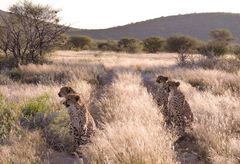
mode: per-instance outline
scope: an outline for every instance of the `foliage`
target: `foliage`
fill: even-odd
[[[177,52],[178,54],[178,64],[182,66],[186,64],[189,57],[189,53],[195,48],[197,42],[196,41],[196,40],[190,37],[181,35],[180,36],[176,35],[175,36],[171,36],[167,39],[166,43],[167,49],[171,52]]]
[[[178,35],[174,35],[176,36],[171,36],[167,39],[166,43],[167,49],[171,52],[183,53],[187,53],[189,52],[195,47],[196,43],[195,39],[192,38],[188,36]]]
[[[140,42],[141,41],[136,40],[138,39],[130,38],[123,38],[118,41],[118,45],[119,51],[121,51],[131,53],[136,53],[141,51],[142,50],[142,46]]]
[[[11,6],[9,10],[12,13],[6,17],[2,17],[3,23],[1,29],[0,44],[0,48],[4,53],[6,57],[13,57],[16,66],[23,64],[34,63],[38,63],[44,56],[44,52],[48,51],[57,45],[62,37],[61,36],[67,29],[68,27],[58,25],[59,21],[59,17],[57,15],[59,11],[47,6],[33,4],[32,2],[28,1],[21,2]]]
[[[28,128],[42,127],[45,126],[45,114],[48,112],[50,112],[49,107],[49,96],[46,94],[43,95],[33,99],[30,99],[22,108],[22,117],[20,120],[21,125]]]
[[[212,40],[208,42],[203,44],[199,47],[198,48],[199,53],[203,55],[208,57],[209,58],[218,57],[224,55],[228,50],[228,46],[229,42],[233,40],[233,37],[231,32],[225,29],[216,29],[209,32],[209,36],[210,36]]]
[[[91,42],[92,44],[91,38],[87,36],[73,36],[69,38],[68,45],[69,43],[71,47],[72,44],[73,48],[88,49],[91,47]]]
[[[232,51],[237,58],[240,59],[240,45],[235,45],[232,47]]]
[[[147,38],[143,40],[144,50],[147,52],[151,53],[155,53],[161,51],[162,48],[164,43],[164,39],[163,39],[159,37],[150,37],[148,38]]]
[[[10,133],[13,129],[14,124],[16,124],[16,116],[17,106],[14,104],[6,102],[5,98],[0,93],[0,143],[4,143],[7,139],[8,138]]]
[[[117,42],[113,41],[107,41],[103,42],[99,42],[98,45],[97,44],[99,50],[104,51],[118,51],[118,46]]]
[[[227,43],[233,40],[234,38],[232,34],[229,30],[225,29],[216,29],[214,30],[213,30],[209,32],[209,36],[215,41]]]
[[[227,47],[225,43],[223,42],[213,41],[208,42],[206,45],[206,43],[199,47],[198,48],[198,52],[203,55],[208,57],[211,58],[218,56],[220,56],[224,55],[227,51]]]

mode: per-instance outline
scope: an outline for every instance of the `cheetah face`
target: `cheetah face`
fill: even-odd
[[[167,92],[169,92],[173,90],[175,90],[179,87],[180,83],[181,82],[169,81],[167,82],[166,83],[166,88]]]
[[[61,88],[59,93],[58,94],[59,97],[65,97],[69,94],[73,94],[76,93],[71,87],[65,86]]]
[[[69,107],[73,105],[78,103],[80,99],[80,96],[77,94],[69,94],[66,96],[66,100],[63,102],[64,106],[68,108]]]
[[[168,79],[169,78],[161,75],[159,75],[156,80],[157,83],[166,83]]]

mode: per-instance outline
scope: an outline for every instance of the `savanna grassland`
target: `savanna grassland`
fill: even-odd
[[[69,85],[82,94],[92,115],[97,123],[98,129],[90,144],[84,146],[84,154],[90,163],[122,163],[171,164],[181,161],[190,162],[223,164],[227,163],[236,164],[240,162],[240,69],[232,64],[223,64],[219,62],[210,67],[211,63],[199,62],[202,58],[197,55],[191,59],[195,62],[187,67],[178,67],[176,60],[177,55],[168,53],[152,54],[137,54],[109,53],[85,51],[80,52],[66,51],[54,52],[47,64],[39,65],[31,64],[14,69],[1,71],[0,77],[0,163],[54,163],[66,162],[70,163],[77,160],[70,155],[73,151],[73,140],[68,132],[69,122],[69,117],[66,110],[57,94],[60,88],[65,85]],[[177,137],[163,127],[163,119],[158,106],[154,100],[152,90],[156,87],[155,80],[159,73],[180,82],[180,89],[185,95],[194,115],[193,130],[189,141],[183,142],[176,146]]]

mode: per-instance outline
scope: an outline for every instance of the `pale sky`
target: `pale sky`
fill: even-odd
[[[31,0],[36,3],[48,4],[55,8],[62,9],[60,16],[62,20],[62,23],[67,24],[73,27],[88,29],[94,29],[105,28],[132,23],[149,19],[157,18],[163,16],[175,15],[182,14],[190,13],[211,12],[223,12],[240,13],[240,0]],[[20,0],[0,0],[0,9],[7,11],[9,5],[14,4]]]

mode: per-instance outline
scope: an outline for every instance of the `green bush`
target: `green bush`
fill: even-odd
[[[118,41],[118,45],[119,51],[121,51],[129,53],[136,53],[141,51],[142,49],[142,45],[140,41],[136,39],[132,38],[122,38],[122,39]]]
[[[0,93],[0,144],[6,142],[9,137],[9,135],[13,129],[15,124],[16,124],[18,108],[17,105],[10,103],[6,102],[5,98]]]
[[[99,50],[104,51],[118,51],[118,46],[117,42],[113,41],[107,41],[105,42],[99,42],[97,45]]]
[[[214,57],[218,57],[224,55],[227,51],[227,45],[223,42],[215,41],[211,41],[206,44],[204,44],[198,48],[198,52],[201,54],[210,58]]]
[[[165,41],[163,41],[165,40],[159,37],[150,37],[143,40],[144,51],[148,52],[149,53],[156,53],[160,51],[161,51]]]
[[[30,100],[26,103],[23,106],[21,112],[22,110],[22,116],[20,119],[20,121],[21,125],[28,128],[32,128],[41,127],[45,126],[45,118],[46,114],[50,113],[49,98],[50,97],[46,94]]]
[[[85,49],[90,49],[92,42],[91,38],[87,36],[72,36],[71,38],[70,36],[68,43],[66,44],[70,45],[69,47],[73,46],[72,47],[74,48]]]

